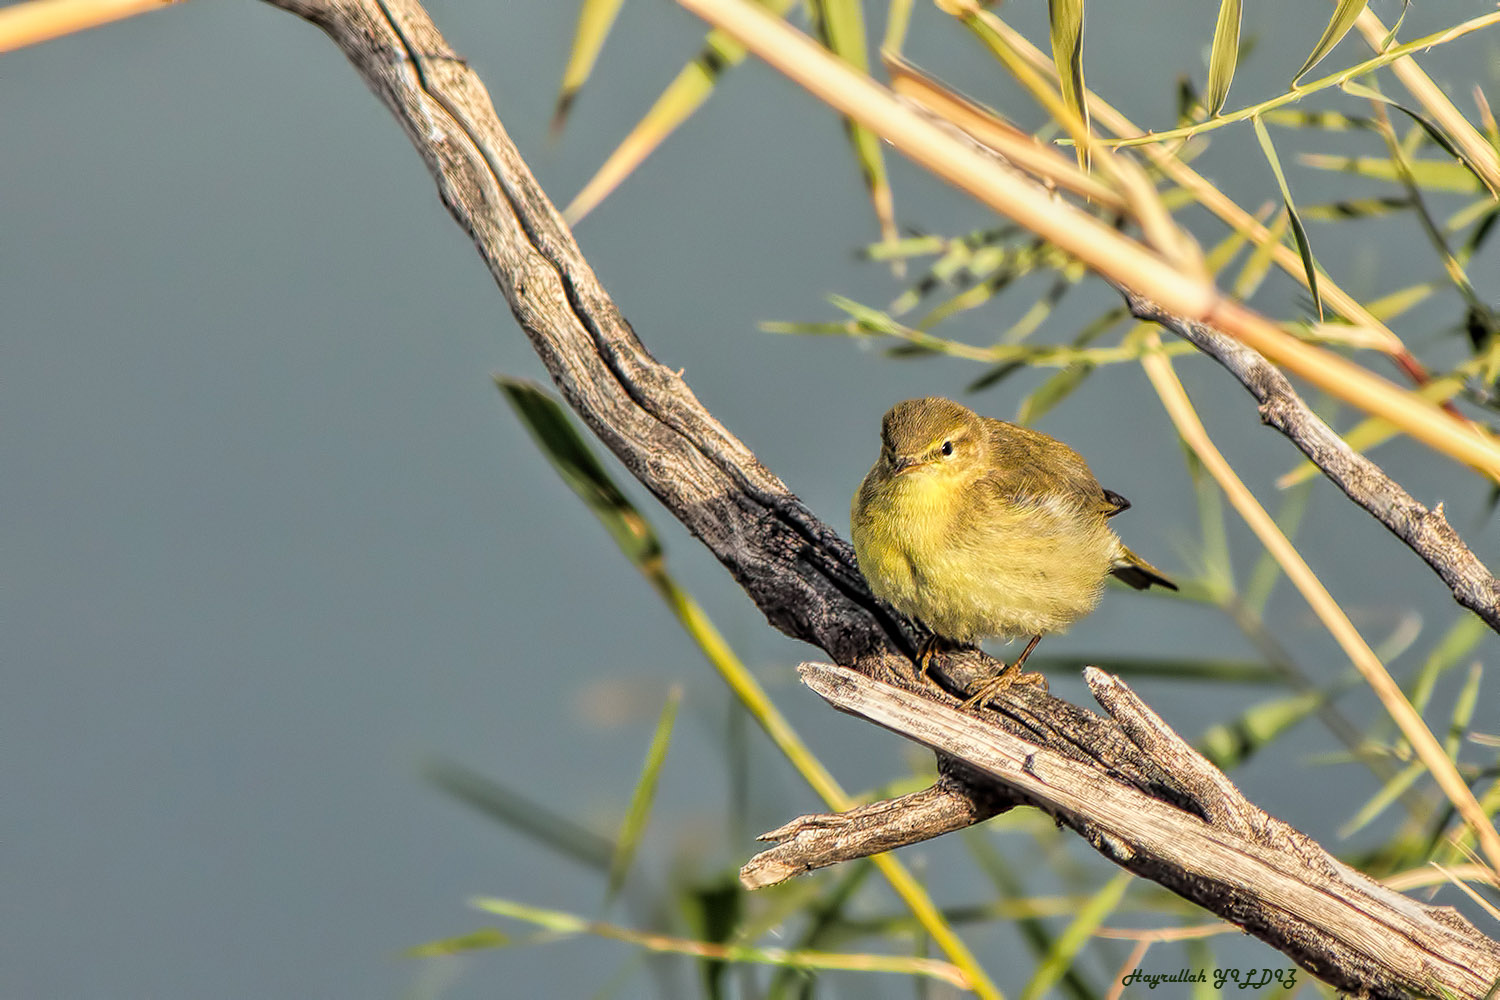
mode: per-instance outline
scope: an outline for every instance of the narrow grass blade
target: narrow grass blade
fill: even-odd
[[[1291,86],[1295,87],[1300,79],[1328,54],[1353,25],[1355,20],[1367,5],[1367,0],[1339,0],[1332,16],[1322,35],[1302,66],[1293,77]]]
[[[706,35],[702,50],[677,76],[638,123],[564,210],[564,218],[574,225],[603,200],[679,126],[708,99],[724,71],[743,62],[747,51],[724,32],[713,30]],[[783,16],[794,0],[767,0],[763,5],[774,16]]]
[[[915,0],[890,0],[887,13],[886,28],[880,48],[883,53],[899,54],[903,47]]]
[[[1257,115],[1252,120],[1258,140],[1273,171],[1282,194],[1298,250],[1308,282],[1308,286],[1320,321],[1324,319],[1323,302],[1318,290],[1317,270],[1309,239],[1297,211],[1280,163],[1265,126]]]
[[[1237,63],[1242,15],[1241,0],[1221,0],[1211,51],[1206,100],[1208,115],[1217,116],[1224,106]]]
[[[1367,303],[1367,311],[1383,322],[1399,317],[1427,299],[1442,287],[1437,281],[1429,281],[1410,286],[1387,294]]]
[[[1410,209],[1414,203],[1408,196],[1384,196],[1367,198],[1343,200],[1322,205],[1306,206],[1302,212],[1305,219],[1317,221],[1339,221],[1349,219],[1377,218]]]
[[[586,920],[571,914],[524,905],[503,899],[486,897],[474,900],[472,904],[484,911],[534,924],[557,934],[572,935],[585,933],[628,943],[656,952],[680,954],[729,962],[800,968],[893,973],[937,979],[961,989],[969,989],[971,985],[967,977],[953,964],[937,960],[884,955],[787,950],[740,945],[723,945],[640,931],[612,924]]]
[[[577,94],[589,77],[622,5],[624,0],[582,0],[573,43],[563,75],[561,86],[550,128],[555,133],[561,130]]]
[[[1496,224],[1500,219],[1500,209],[1494,202],[1486,201],[1474,204],[1471,208],[1479,209],[1479,220],[1461,251],[1466,261],[1476,255],[1490,235],[1498,228]],[[1461,218],[1461,213],[1448,223],[1450,231]]]
[[[1270,125],[1292,128],[1307,128],[1322,132],[1340,132],[1355,129],[1369,129],[1372,125],[1366,117],[1350,115],[1335,110],[1324,109],[1282,108],[1265,112],[1261,117]]]
[[[674,686],[670,692],[657,723],[641,773],[617,837],[609,871],[608,886],[605,899],[606,906],[615,899],[622,887],[648,823],[662,767],[665,761],[677,712],[682,696],[681,686]]]
[[[863,12],[858,0],[813,0],[811,7],[814,12],[819,32],[828,49],[862,75],[870,74]],[[846,118],[845,124],[878,223],[885,241],[894,241],[898,237],[894,218],[893,197],[879,137],[866,126]]]
[[[607,838],[531,799],[513,791],[485,776],[455,763],[439,759],[423,764],[422,775],[427,781],[454,798],[561,855],[591,868],[607,870],[614,852],[614,844]]]
[[[1328,696],[1320,692],[1309,692],[1294,696],[1272,700],[1254,706],[1229,723],[1216,725],[1206,730],[1197,742],[1198,749],[1216,766],[1227,772],[1249,760],[1263,747],[1275,741],[1281,734],[1317,711]]]
[[[1424,662],[1410,685],[1410,700],[1417,711],[1425,711],[1438,679],[1471,651],[1474,647],[1488,632],[1483,622],[1472,614],[1464,613],[1444,635]]]
[[[1482,86],[1476,83],[1472,93],[1484,131],[1484,137],[1496,151],[1500,153],[1500,123],[1494,114],[1484,93]]]
[[[1089,114],[1085,99],[1086,92],[1083,65],[1084,0],[1048,0],[1050,36],[1054,62],[1058,71],[1063,98],[1087,130]],[[1078,153],[1079,163],[1085,170],[1088,166],[1087,151],[1080,146]]]
[[[567,484],[595,513],[627,556],[639,567],[645,568],[661,560],[661,547],[654,530],[612,481],[574,427],[565,410],[539,386],[529,381],[497,376],[496,383],[543,453]]]
[[[1073,920],[1055,942],[1053,948],[1042,960],[1021,994],[1021,1000],[1036,1000],[1049,994],[1073,963],[1076,956],[1108,916],[1116,909],[1133,879],[1129,872],[1119,872],[1077,913]]]
[[[1178,80],[1176,98],[1176,122],[1178,127],[1189,125],[1205,114],[1209,114],[1206,103],[1200,96],[1190,77],[1183,75]]]
[[[1035,390],[1023,399],[1017,414],[1017,423],[1028,426],[1059,404],[1085,381],[1097,368],[1088,362],[1077,362],[1067,366],[1047,379]]]
[[[1427,191],[1478,194],[1484,190],[1471,171],[1463,163],[1430,159],[1410,160],[1411,173],[1417,185]],[[1397,166],[1389,158],[1340,156],[1320,154],[1303,154],[1297,158],[1300,164],[1317,169],[1348,173],[1380,181],[1399,182],[1401,177]]]
[[[1482,673],[1481,665],[1477,660],[1471,666],[1463,688],[1455,702],[1445,746],[1450,756],[1456,760],[1463,738],[1469,730],[1478,700],[1478,694]]]
[[[1348,838],[1370,823],[1412,786],[1416,780],[1426,773],[1426,767],[1419,762],[1413,762],[1404,768],[1382,786],[1349,821],[1339,828],[1338,834],[1340,838]]]
[[[416,958],[449,956],[470,951],[503,948],[515,943],[512,938],[495,928],[482,928],[471,933],[425,943],[408,949],[403,953],[408,957]]]
[[[1406,14],[1410,7],[1410,0],[1403,0],[1401,10],[1396,22],[1385,36],[1377,47],[1377,50],[1382,51],[1393,44],[1403,22]]]
[[[1079,662],[1096,663],[1106,666],[1110,672],[1128,678],[1145,678],[1248,685],[1281,686],[1285,684],[1285,675],[1272,665],[1257,660],[1154,657],[1122,657],[1112,653],[1102,652],[1093,657],[1075,656],[1066,658],[1030,657],[1027,666],[1035,666],[1038,672],[1061,672],[1075,668]]]

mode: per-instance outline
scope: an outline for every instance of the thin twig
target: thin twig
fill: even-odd
[[[1446,29],[1390,48],[1365,61],[1309,83],[1299,85],[1280,95],[1251,106],[1216,116],[1204,122],[1157,132],[1149,132],[1144,136],[1104,141],[1107,145],[1126,147],[1189,138],[1240,121],[1255,117],[1290,103],[1294,103],[1315,92],[1337,86],[1399,60],[1414,52],[1424,51],[1453,41],[1471,33],[1500,24],[1500,12],[1481,15]]]
[[[1354,450],[1309,408],[1282,372],[1257,352],[1208,325],[1181,317],[1126,289],[1121,290],[1134,316],[1158,323],[1187,340],[1228,369],[1257,400],[1262,420],[1285,435],[1354,502],[1365,509],[1428,563],[1449,587],[1456,601],[1481,617],[1493,629],[1500,632],[1500,582],[1467,546],[1445,518],[1441,504],[1435,509],[1427,509],[1371,460]]]

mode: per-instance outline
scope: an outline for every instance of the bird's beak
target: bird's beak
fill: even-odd
[[[892,459],[892,467],[895,474],[900,474],[913,468],[919,464],[917,460],[913,458],[903,456],[899,456]]]

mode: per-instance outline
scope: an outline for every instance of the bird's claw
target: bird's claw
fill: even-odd
[[[1036,672],[1028,673],[1022,672],[1020,662],[1012,665],[1004,666],[998,675],[984,682],[976,692],[960,704],[960,711],[968,711],[983,705],[1006,690],[1016,685],[1031,686],[1038,686],[1045,692],[1049,689],[1044,675]]]

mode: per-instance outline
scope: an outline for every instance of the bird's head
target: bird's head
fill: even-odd
[[[887,412],[882,423],[882,461],[890,475],[920,475],[956,473],[972,467],[982,459],[983,425],[980,417],[962,405],[943,398],[929,397],[901,402]]]

